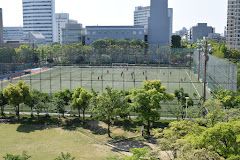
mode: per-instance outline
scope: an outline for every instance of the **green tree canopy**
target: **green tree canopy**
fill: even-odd
[[[72,100],[72,104],[71,104],[73,108],[78,110],[78,114],[80,119],[80,110],[82,110],[83,116],[83,120],[85,120],[85,113],[86,109],[90,106],[91,99],[93,95],[85,89],[83,88],[78,88],[73,91]]]
[[[177,35],[172,35],[171,40],[172,45],[171,43],[172,46],[170,47],[175,48],[181,48],[182,47],[181,44],[181,36]]]
[[[101,94],[97,96],[96,103],[96,105],[93,111],[94,111],[94,115],[101,120],[105,121],[107,123],[108,127],[108,136],[111,137],[110,127],[117,117],[118,115],[119,117],[119,109],[126,105],[128,103],[126,98],[124,94],[121,92],[117,90],[114,90],[110,88],[106,88],[106,91]]]
[[[8,101],[6,97],[4,96],[3,91],[0,90],[0,104],[1,112],[1,116],[4,116],[4,109],[5,105],[9,104],[8,103]]]
[[[161,82],[159,81],[146,81],[145,80],[143,89],[137,89],[132,91],[132,106],[134,107],[134,111],[138,113],[138,117],[142,120],[143,124],[147,127],[147,134],[150,135],[151,124],[160,119],[160,116],[161,102],[164,102],[172,100],[174,96],[166,92],[166,88],[162,86]]]
[[[25,82],[21,81],[18,82],[18,83],[14,85],[15,84],[10,84],[3,90],[3,94],[8,100],[8,102],[9,104],[14,106],[16,111],[16,115],[18,118],[19,120],[20,116],[19,111],[19,106],[21,103],[25,103],[29,101],[30,97],[30,91],[29,87]]]

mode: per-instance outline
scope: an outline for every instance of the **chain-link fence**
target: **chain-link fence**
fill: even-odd
[[[221,59],[211,55],[207,55],[209,56],[209,59],[207,63],[207,68],[206,72],[207,78],[206,78],[208,86],[209,89],[213,90],[219,88],[236,91],[237,89],[237,64],[235,64],[231,62],[228,60]],[[201,81],[202,80],[204,79],[204,72],[205,66],[204,68],[205,59],[205,55],[200,52],[196,51],[193,56],[194,64],[194,69],[195,73],[197,73]]]
[[[78,52],[74,50],[66,51],[63,50],[61,54],[51,54],[50,57],[41,58],[39,63],[0,63],[0,71],[1,89],[10,82],[14,82],[20,79],[27,81],[32,86],[45,92],[51,93],[64,88],[68,88],[72,89],[79,85],[91,89],[95,89],[101,92],[107,85],[117,89],[121,89],[125,90],[131,88],[139,87],[143,80],[160,79],[170,91],[188,84],[192,87],[184,87],[191,93],[195,93],[201,98],[203,87],[201,79],[203,79],[204,67],[204,56],[196,51],[194,54],[192,49],[173,49],[166,47],[160,47],[156,46],[147,50],[139,48],[114,48],[98,50],[92,50],[91,53],[86,54]],[[229,61],[223,60],[210,55],[207,67],[207,77],[208,87],[213,90],[219,87],[226,89],[237,90],[237,66]],[[50,58],[52,61],[48,62]]]
[[[40,59],[39,63],[0,63],[0,91],[10,83],[15,83],[20,80],[23,80],[30,85],[32,89],[36,89],[43,92],[51,94],[64,89],[74,89],[78,87],[83,87],[89,90],[92,89],[101,92],[107,87],[111,87],[115,89],[126,90],[142,87],[144,80],[160,80],[170,94],[176,90],[182,88],[194,99],[194,106],[189,109],[188,113],[197,116],[201,111],[198,104],[203,94],[204,89],[202,83],[204,68],[204,56],[200,53],[200,62],[198,52],[194,53],[192,49],[178,49],[162,48],[157,46],[148,50],[138,49],[113,49],[106,51],[93,50],[90,54],[84,54],[73,51],[66,53],[64,51],[60,54]],[[236,65],[227,61],[219,59],[210,55],[207,71],[207,76],[208,88],[212,90],[221,87],[227,89],[236,90],[237,84],[237,70]],[[162,112],[164,117],[176,117],[182,113],[176,100],[170,103],[166,103],[162,104]],[[207,97],[210,97],[210,91],[207,91]]]

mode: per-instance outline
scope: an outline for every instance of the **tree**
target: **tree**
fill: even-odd
[[[43,100],[42,93],[36,90],[32,90],[31,92],[30,90],[30,96],[28,100],[26,101],[26,105],[28,105],[30,107],[31,111],[31,117],[33,117],[33,109],[37,107],[36,106],[40,104],[42,101]]]
[[[199,137],[196,137],[196,141],[198,142],[198,147],[201,148],[209,148],[225,158],[231,157],[233,155],[239,155],[240,151],[240,145],[238,141],[238,137],[240,134],[240,121],[232,121],[234,122],[226,123],[219,123],[203,132]]]
[[[19,46],[19,47],[14,50],[16,50],[16,54],[17,56],[18,62],[23,63],[37,63],[39,61],[37,50],[34,49],[34,47],[30,47],[29,45],[23,45]]]
[[[125,119],[130,118],[128,119],[132,118],[130,116],[130,112],[132,111],[131,104],[131,92],[129,91],[121,91],[121,93],[120,94],[124,96],[124,102],[121,107],[122,108],[117,108],[117,113],[120,118]]]
[[[78,88],[74,90],[72,97],[72,104],[73,108],[78,110],[78,114],[80,119],[80,110],[82,110],[83,116],[83,120],[85,120],[85,112],[86,110],[89,106],[91,101],[92,95],[92,94],[88,92],[88,91],[83,88]]]
[[[175,151],[180,149],[179,145],[177,145],[177,141],[180,139],[184,139],[188,134],[191,135],[200,135],[205,129],[205,127],[200,126],[198,123],[186,120],[182,120],[180,121],[175,121],[170,123],[168,127],[163,130],[162,129],[158,130],[155,130],[154,135],[155,137],[159,139],[160,148],[163,150],[170,150]]]
[[[65,108],[64,101],[63,100],[56,97],[54,97],[53,102],[55,106],[56,111],[59,115],[59,118],[61,113],[63,118],[64,116],[65,118]]]
[[[59,99],[62,99],[64,101],[64,105],[69,105],[70,102],[72,98],[72,92],[68,89],[64,89],[66,90],[60,91],[54,94],[55,97]]]
[[[95,116],[101,120],[106,121],[106,122],[108,126],[108,136],[111,137],[111,133],[110,128],[111,125],[114,121],[118,115],[118,109],[122,107],[125,103],[127,103],[125,96],[125,95],[120,92],[121,91],[110,89],[112,88],[106,88],[106,92],[103,93],[99,95],[98,96],[96,100],[96,107],[94,108],[94,112]]]
[[[180,108],[179,109],[180,114],[181,112],[181,114],[183,120],[185,118],[187,113],[186,114],[186,109],[189,107],[194,105],[194,103],[192,99],[193,98],[190,98],[188,93],[185,93],[183,88],[182,88],[178,90],[175,90],[175,94],[174,92],[176,99],[177,97],[178,103]],[[188,100],[186,99],[189,98]]]
[[[14,85],[15,84],[9,84],[3,91],[4,98],[5,97],[7,97],[8,101],[9,104],[14,106],[15,107],[16,115],[18,117],[18,121],[20,118],[20,113],[19,115],[20,108],[19,108],[21,103],[25,103],[25,102],[29,101],[30,95],[30,90],[28,85],[26,85],[26,83],[22,81],[19,81],[18,83]]]
[[[0,48],[0,63],[14,63],[16,60],[16,53],[14,49],[12,48],[2,47],[4,48]],[[4,71],[5,69],[6,68],[1,68],[1,71]]]
[[[54,103],[56,107],[57,112],[62,114],[64,118],[65,108],[66,105],[69,105],[70,102],[72,97],[72,92],[69,90],[67,89],[63,91],[60,91],[54,94]]]
[[[160,81],[146,81],[145,80],[143,89],[134,90],[132,93],[132,99],[134,110],[138,113],[138,117],[142,120],[143,124],[147,127],[147,135],[150,135],[151,124],[160,119],[160,116],[161,102],[165,102],[173,99],[173,95],[167,93],[165,87],[163,87]]]
[[[236,108],[234,107],[239,107],[240,103],[240,94],[238,92],[234,92],[234,91],[219,89],[221,90],[217,90],[213,92],[213,94],[214,98],[220,101],[223,105],[225,109]]]
[[[3,91],[0,91],[0,102],[1,112],[1,116],[4,116],[4,108],[6,104],[7,106],[7,98],[3,95]]]
[[[172,41],[171,39],[172,47],[173,48],[181,48],[181,37],[178,35],[172,35]]]
[[[51,99],[52,97],[50,96],[46,93],[41,93],[40,91],[39,97],[39,101],[35,104],[34,108],[37,113],[37,114],[39,118],[39,114],[43,111],[47,111],[46,112],[48,116],[48,110],[52,104]]]
[[[72,157],[70,153],[65,153],[67,154],[61,153],[62,154],[55,159],[56,160],[75,160],[75,157]]]

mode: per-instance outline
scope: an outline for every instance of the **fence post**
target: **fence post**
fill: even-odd
[[[50,78],[49,81],[50,79],[50,95],[52,95],[52,76],[51,71],[52,73],[52,68],[50,64],[50,70],[49,74]]]
[[[40,70],[40,90],[42,93],[42,71],[41,64],[39,64]]]
[[[72,90],[72,66],[70,66],[70,90]]]
[[[62,65],[60,65],[60,90],[62,90]]]

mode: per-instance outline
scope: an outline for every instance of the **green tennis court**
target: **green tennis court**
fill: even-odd
[[[61,66],[56,66],[47,70],[45,70],[37,74],[30,74],[10,81],[6,81],[2,82],[1,87],[5,87],[8,83],[12,82],[14,83],[19,80],[23,80],[27,83],[34,89],[40,90],[47,93],[53,93],[60,90],[65,89],[73,89],[77,87],[83,87],[90,90],[93,89],[100,92],[104,90],[107,86],[111,87],[115,89],[126,90],[141,87],[144,80],[160,80],[169,92],[173,93],[177,89],[184,88],[185,91],[191,95],[195,94],[201,97],[203,93],[203,84],[197,80],[197,75],[192,72],[189,68],[160,67],[138,66],[128,66],[123,66]]]

